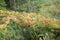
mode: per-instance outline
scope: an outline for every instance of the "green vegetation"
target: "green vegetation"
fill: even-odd
[[[10,8],[5,7],[7,6],[7,5],[4,0],[0,0],[0,40],[60,40],[60,0],[16,0],[14,1],[15,0],[10,0]]]

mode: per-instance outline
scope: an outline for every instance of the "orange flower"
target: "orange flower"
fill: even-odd
[[[48,19],[45,19],[44,22],[47,23],[51,20]]]

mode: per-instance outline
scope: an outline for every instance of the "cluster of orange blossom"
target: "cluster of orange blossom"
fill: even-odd
[[[20,21],[20,23],[19,23],[21,26],[28,25],[32,26],[37,23],[41,26],[45,25],[43,26],[47,27],[57,27],[58,23],[57,25],[57,20],[49,18],[47,18],[39,14],[35,13],[28,13],[24,12],[20,13],[20,12],[11,11],[5,10],[7,11],[3,10],[0,10],[0,14],[4,15],[7,14],[9,19],[10,17],[12,20],[17,22]],[[11,15],[13,16],[8,16]],[[43,23],[42,25],[40,24]],[[14,18],[14,16],[15,16],[15,17]],[[17,18],[18,17],[20,18]]]

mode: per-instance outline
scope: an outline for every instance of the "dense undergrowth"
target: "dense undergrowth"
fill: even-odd
[[[0,40],[60,40],[60,0],[10,0],[10,3],[4,0],[0,0]],[[10,8],[9,6],[10,4]]]
[[[42,39],[41,36],[43,36],[43,39],[48,40],[55,40],[54,36],[56,35],[52,32],[54,32],[54,28],[59,28],[60,27],[59,24],[59,20],[51,18],[47,17],[49,18],[47,18],[41,15],[36,13],[32,13],[20,12],[11,11],[5,10],[0,10],[0,17],[4,17],[2,19],[3,22],[4,20],[4,23],[1,22],[0,25],[0,40],[41,40]],[[58,38],[60,37],[57,37],[56,40],[58,39],[59,40]],[[1,21],[1,20],[0,19],[0,21]],[[5,27],[5,25],[6,25],[6,26]]]

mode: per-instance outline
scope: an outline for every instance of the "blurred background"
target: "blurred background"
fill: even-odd
[[[43,16],[42,18],[43,19],[43,17],[50,18],[55,20],[56,19],[56,20],[59,20],[59,27],[60,27],[60,0],[0,0],[0,9],[1,11],[0,11],[0,17],[1,17],[0,19],[0,21],[2,17],[1,17],[1,14],[4,15],[3,17],[4,17],[7,15],[11,12],[13,15],[17,15],[18,16],[18,18],[21,18],[21,16],[20,15],[24,15],[24,17],[22,17],[22,18],[24,18],[24,17],[28,17],[27,14],[29,14],[30,15],[30,13],[33,13],[31,14],[32,16],[31,19],[35,18],[35,17],[37,17],[38,15],[42,15]],[[33,26],[36,26],[36,28],[35,29],[33,29],[29,27],[33,27],[27,24],[26,25],[23,23],[22,27],[20,27],[21,25],[19,26],[19,25],[17,25],[16,23],[11,20],[11,22],[9,24],[7,24],[8,26],[7,28],[3,29],[2,30],[0,29],[0,34],[1,36],[0,36],[0,40],[60,40],[60,29],[47,28],[45,27],[45,28],[40,28],[40,26],[42,27],[42,26],[44,26],[45,24],[42,25],[42,22],[40,21],[40,24],[38,20],[40,19],[40,17],[36,18],[37,21],[36,21],[36,23],[33,24]],[[47,23],[48,24],[48,27],[50,27],[51,26],[52,27],[53,25],[55,25],[55,21],[52,21],[51,22],[49,21],[49,23]],[[23,22],[25,22],[25,20],[27,20],[27,19],[24,19],[24,21],[23,21],[23,19],[19,19],[22,20]],[[27,13],[27,14],[24,14],[24,13]],[[4,25],[6,25],[5,23]],[[25,25],[24,27],[23,25]],[[2,26],[0,26],[1,28]],[[3,32],[2,30],[4,30]],[[9,11],[11,11],[9,12]],[[39,14],[37,15],[37,14]],[[32,17],[34,17],[32,18]],[[0,23],[2,23],[0,22]],[[56,27],[54,26],[54,27]],[[14,28],[14,27],[16,27]],[[6,12],[6,13],[5,13]],[[22,13],[23,12],[23,13]],[[30,17],[30,16],[29,16]],[[0,24],[1,25],[1,24]],[[4,27],[4,26],[3,26]],[[59,35],[59,36],[58,36]],[[17,36],[18,36],[18,37]]]

